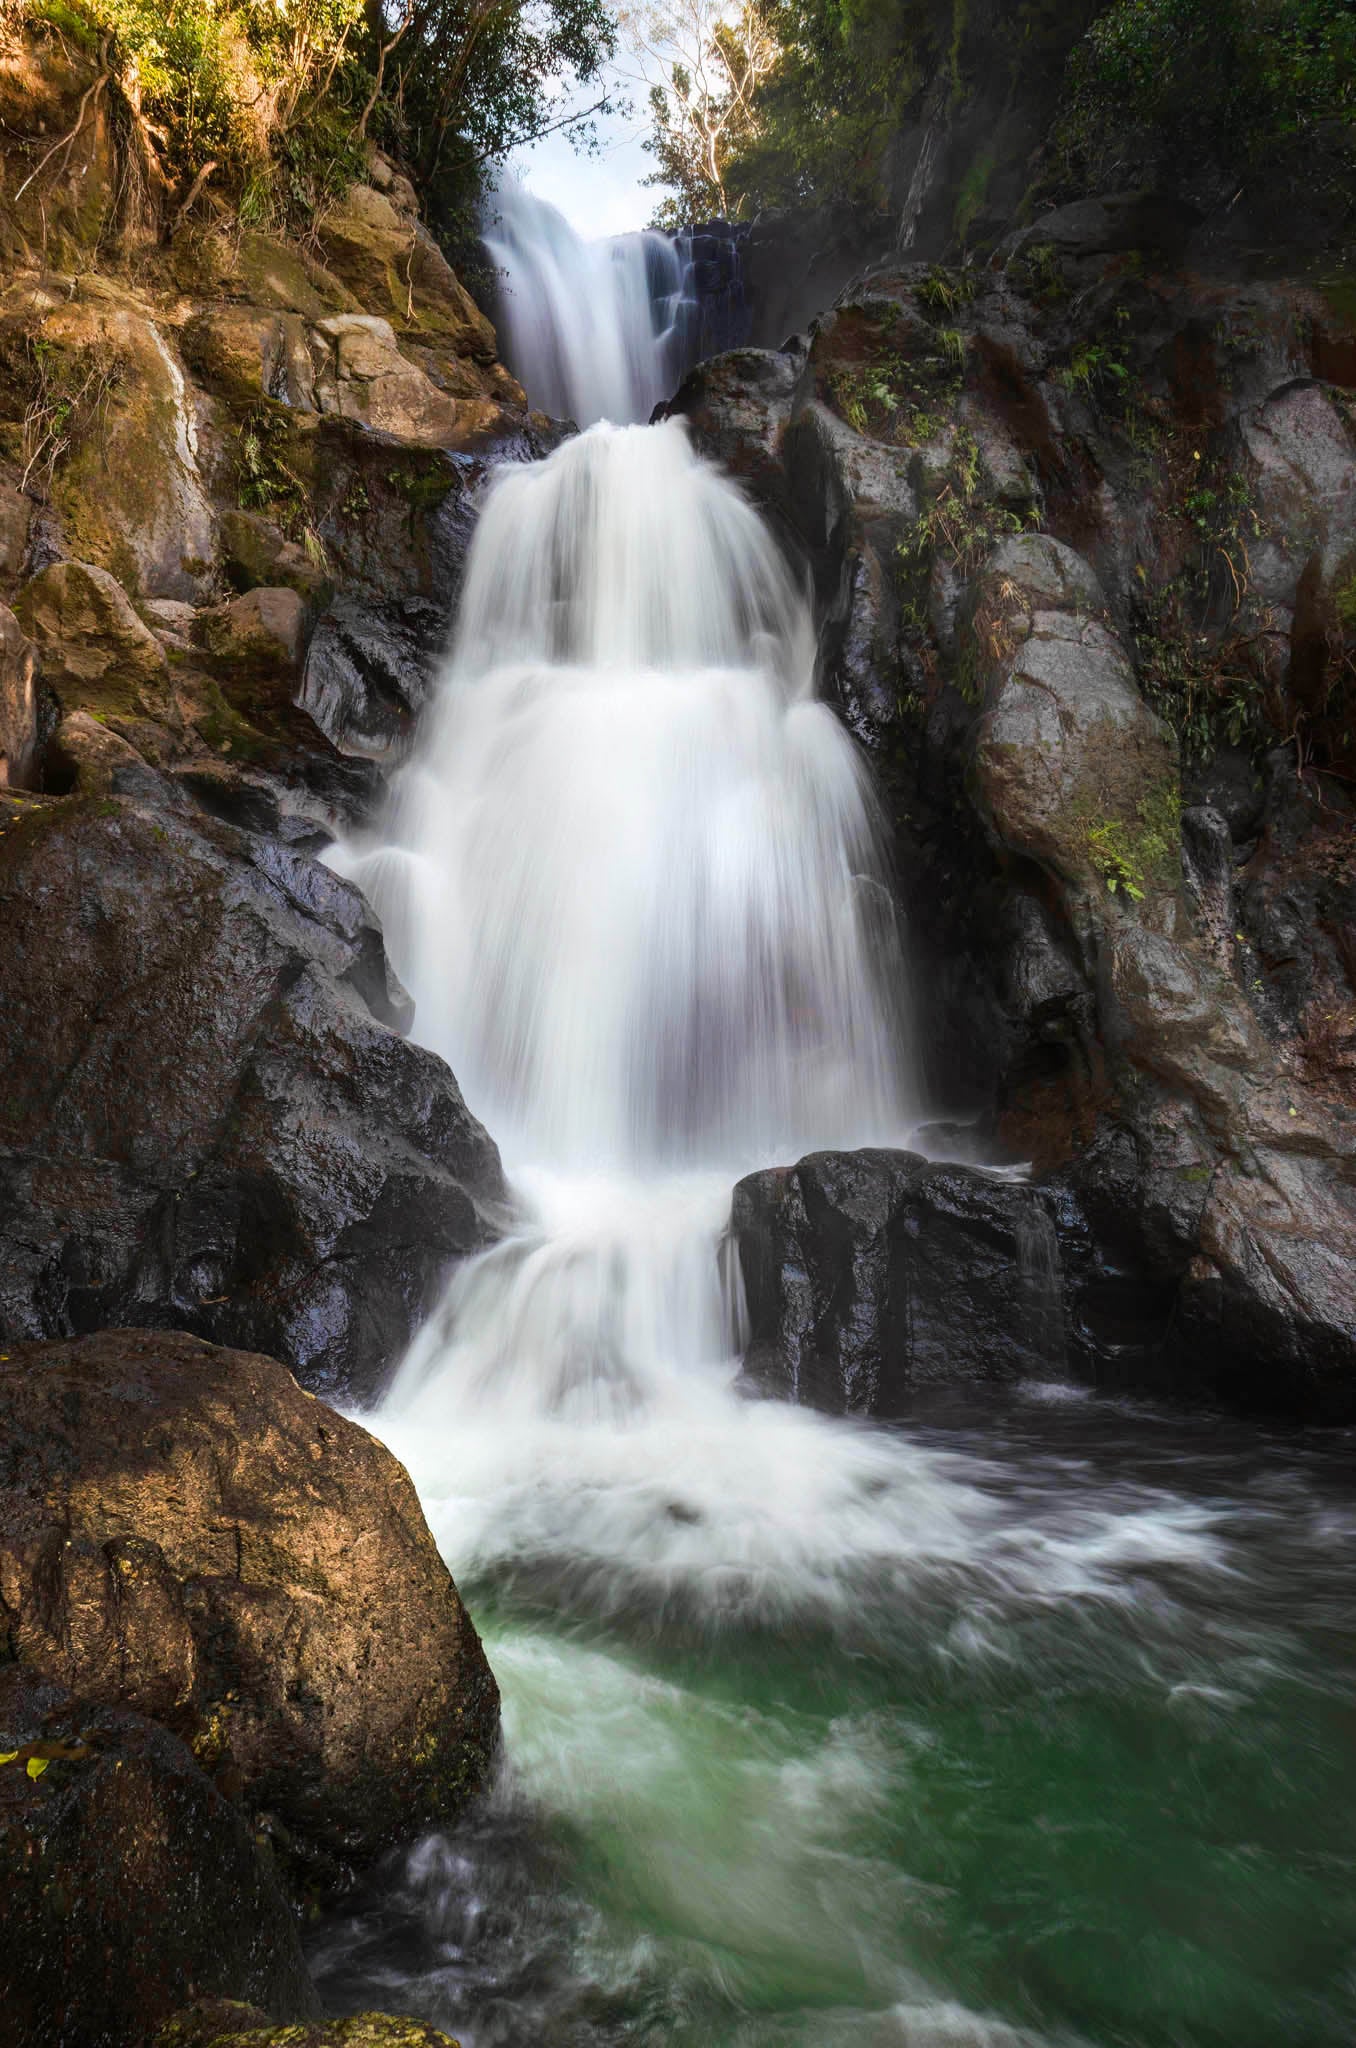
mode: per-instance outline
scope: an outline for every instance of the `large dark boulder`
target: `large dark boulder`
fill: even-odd
[[[306,1394],[275,1360],[222,1350],[180,1333],[110,1332],[73,1343],[15,1347],[0,1365],[0,1618],[10,1657],[92,1701],[152,1715],[174,1730],[288,1855],[293,1874],[323,1884],[395,1839],[457,1815],[484,1780],[497,1744],[498,1693],[480,1644],[399,1462],[368,1433]]]
[[[193,1997],[250,2000],[291,2021],[310,2020],[320,2009],[302,1958],[295,1922],[267,1856],[256,1844],[245,1816],[221,1793],[173,1733],[127,1709],[72,1699],[62,1687],[13,1666],[0,1672],[0,1877],[5,1903],[4,1997],[0,2001],[0,2048],[143,2048],[161,2023]]]
[[[371,1393],[434,1302],[449,1265],[494,1237],[504,1189],[497,1152],[441,1060],[402,1037],[412,1008],[388,969],[380,934],[359,892],[296,846],[177,809],[126,799],[0,800],[0,947],[6,994],[0,1013],[0,1336],[12,1341],[78,1334],[110,1325],[173,1326],[282,1358],[313,1387],[350,1394]]]
[[[1033,1187],[959,1166],[930,1163],[914,1153],[879,1151],[812,1154],[793,1166],[748,1175],[734,1190],[732,1220],[750,1322],[745,1372],[764,1391],[832,1411],[883,1416],[898,1415],[916,1389],[942,1383],[1046,1377],[1065,1365],[1065,1326],[1053,1201]]]
[[[1106,1126],[1067,1170],[1028,1180],[887,1150],[818,1154],[746,1177],[734,1190],[731,1225],[748,1311],[745,1375],[760,1390],[838,1413],[903,1414],[918,1391],[939,1384],[1050,1378],[1227,1402],[1234,1409],[1345,1422],[1356,1416],[1356,1213],[1350,1169],[1312,1125],[1301,1126],[1286,1149],[1259,1143],[1245,1167],[1226,1160],[1202,1170],[1191,1120],[1164,1107],[1153,1143],[1128,1125]],[[1259,1089],[1257,1135],[1268,1109]],[[1289,1106],[1271,1106],[1290,1125]]]

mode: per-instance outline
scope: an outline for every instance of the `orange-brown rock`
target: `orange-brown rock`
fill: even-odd
[[[163,1721],[190,1744],[200,1763],[271,1828],[283,1848],[319,1860],[319,1878],[433,1822],[454,1818],[485,1779],[497,1742],[498,1693],[478,1639],[399,1462],[368,1433],[302,1391],[281,1364],[175,1333],[109,1332],[74,1342],[13,1347],[0,1364],[0,1619],[16,1662],[94,1702],[125,1706]]]

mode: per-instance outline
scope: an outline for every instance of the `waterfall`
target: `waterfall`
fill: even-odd
[[[907,1133],[899,1029],[902,980],[874,797],[855,745],[814,691],[814,631],[805,600],[757,513],[672,420],[652,427],[596,425],[536,464],[505,466],[492,485],[473,540],[451,654],[378,839],[332,856],[371,896],[416,1005],[415,1034],[444,1055],[502,1147],[522,1218],[509,1239],[459,1273],[402,1367],[378,1421],[432,1502],[448,1497],[447,1445],[475,1443],[476,1505],[457,1484],[458,1523],[441,1525],[458,1571],[502,1545],[536,1549],[559,1518],[563,1552],[578,1546],[577,1485],[592,1472],[597,1514],[621,1518],[603,1547],[634,1566],[669,1519],[680,1440],[704,1499],[713,1482],[740,1531],[736,1549],[773,1541],[813,1463],[834,1488],[817,1418],[793,1413],[770,1430],[734,1392],[736,1300],[720,1276],[732,1185],[746,1169],[824,1146],[901,1141]],[[637,368],[626,336],[591,369],[598,411],[633,407]],[[519,321],[545,359],[569,362],[595,304],[551,328],[555,299]],[[548,207],[514,204],[544,250],[569,232]],[[731,1535],[712,1501],[700,1516],[718,1548]],[[847,1470],[878,1454],[842,1434]],[[757,1425],[762,1446],[749,1475],[748,1431]],[[809,1540],[838,1543],[824,1522]]]
[[[867,1139],[893,1127],[896,1058],[877,946],[881,890],[872,805],[854,746],[813,692],[813,637],[806,609],[758,516],[670,422],[656,428],[593,428],[540,464],[506,470],[486,505],[473,547],[450,668],[397,797],[388,845],[364,871],[416,1001],[420,1036],[447,1056],[470,1099],[511,1152],[565,1167],[643,1168],[781,1157],[788,1147]]]
[[[389,1413],[418,1412],[424,1443],[433,1414],[568,1415],[587,1422],[668,1413],[690,1400],[683,1373],[733,1372],[717,1252],[734,1179],[750,1166],[828,1145],[888,1140],[903,1133],[898,1016],[900,974],[872,795],[854,745],[813,691],[814,638],[806,604],[759,517],[727,480],[694,453],[679,421],[651,427],[593,427],[538,464],[505,468],[490,492],[471,551],[453,648],[415,755],[401,773],[381,843],[338,856],[373,899],[416,1005],[416,1033],[449,1060],[470,1102],[499,1138],[525,1211],[521,1231],[461,1274],[398,1377]]]
[[[507,361],[535,406],[585,427],[605,418],[621,423],[646,421],[657,403],[670,395],[685,365],[684,338],[692,325],[682,301],[686,266],[681,248],[656,231],[585,242],[558,210],[509,178],[485,203],[484,245],[499,278],[498,323]]]

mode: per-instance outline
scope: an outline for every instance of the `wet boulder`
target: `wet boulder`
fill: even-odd
[[[168,806],[117,797],[9,802],[0,848],[0,944],[7,979],[0,1031],[0,1335],[10,1340],[77,1334],[112,1325],[178,1327],[279,1357],[316,1388],[371,1395],[436,1300],[450,1265],[498,1235],[505,1191],[497,1152],[441,1060],[405,1039],[411,1004],[389,971],[380,933],[360,893],[296,845]]]
[[[30,1671],[12,1666],[0,1672],[0,1876],[5,1898],[5,1995],[0,2007],[0,2048],[145,2048],[158,2025],[194,1996],[255,2002],[291,2022],[313,2019],[320,2009],[302,1958],[296,1925],[266,1851],[259,1848],[243,1813],[224,1796],[174,1733],[128,1709],[80,1698]]]
[[[898,1416],[920,1388],[960,1382],[1053,1378],[1223,1402],[1240,1411],[1347,1422],[1356,1414],[1356,1299],[1349,1280],[1356,1261],[1356,1141],[1349,1115],[1300,1112],[1294,1092],[1264,1083],[1252,1094],[1247,1161],[1213,1151],[1189,1105],[1161,1091],[1154,1096],[1152,1133],[1108,1122],[1069,1167],[1027,1181],[898,1152],[823,1153],[749,1176],[734,1189],[731,1229],[749,1312],[745,1373],[753,1388],[833,1412]]]
[[[750,1335],[744,1370],[758,1389],[834,1412],[884,1416],[901,1413],[910,1393],[933,1384],[1049,1376],[1065,1365],[1063,1293],[1051,1199],[1032,1187],[955,1165],[933,1163],[908,1152],[874,1151],[811,1154],[794,1166],[750,1174],[734,1190],[731,1227],[745,1290]]]
[[[497,1744],[498,1693],[478,1638],[424,1520],[411,1481],[395,1458],[367,1432],[305,1393],[276,1360],[217,1348],[179,1333],[111,1331],[70,1343],[13,1346],[0,1366],[0,1616],[12,1658],[95,1704],[128,1708],[166,1723],[274,1841],[294,1877],[323,1886],[397,1837],[455,1818],[485,1779]]]
[[[681,416],[689,422],[696,444],[732,474],[747,482],[772,505],[785,498],[786,485],[782,467],[782,442],[804,374],[804,347],[781,350],[740,349],[700,362],[689,372],[671,402],[663,410],[666,416]]]

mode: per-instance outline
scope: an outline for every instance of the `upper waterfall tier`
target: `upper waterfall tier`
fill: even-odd
[[[807,608],[761,519],[673,422],[653,428],[593,428],[539,464],[506,469],[495,482],[475,537],[454,646],[416,754],[400,776],[385,848],[345,863],[373,897],[418,1005],[418,1035],[448,1057],[476,1108],[515,1155],[569,1170],[765,1160],[829,1143],[882,1141],[898,1130],[898,974],[871,793],[852,742],[813,691],[813,638]]]
[[[486,201],[483,238],[491,263],[500,274],[498,320],[507,358],[535,407],[583,426],[605,419],[621,424],[648,421],[655,405],[670,394],[684,367],[680,311],[686,266],[669,238],[653,231],[584,241],[557,210],[510,179]]]

